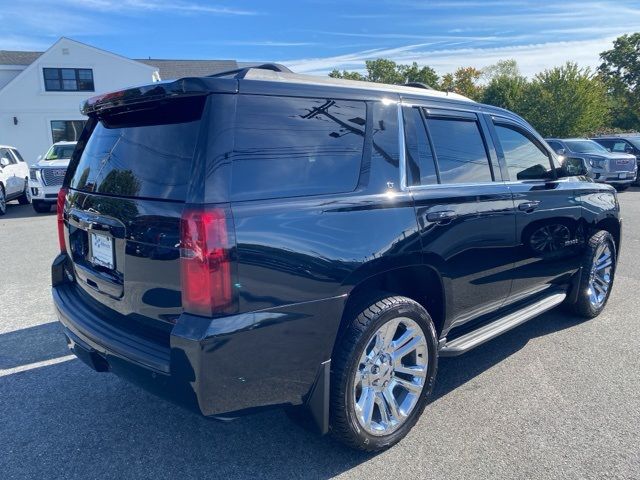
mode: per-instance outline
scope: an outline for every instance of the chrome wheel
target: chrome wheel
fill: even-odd
[[[404,423],[415,407],[424,388],[428,364],[428,345],[424,334],[417,322],[405,317],[399,317],[391,320],[380,327],[370,338],[361,356],[354,380],[353,395],[356,417],[361,427],[371,435],[387,435],[395,431]]]
[[[598,308],[602,306],[606,299],[611,286],[613,273],[614,261],[611,247],[608,242],[603,242],[596,250],[594,257],[594,261],[591,270],[589,280],[589,288],[588,293],[590,302],[593,307]]]

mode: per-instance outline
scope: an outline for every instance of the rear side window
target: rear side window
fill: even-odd
[[[523,180],[546,179],[553,176],[549,156],[539,146],[517,129],[506,125],[495,124],[496,132],[502,148],[509,173],[510,180]]]
[[[237,112],[235,142],[233,154],[232,200],[262,199],[346,192],[356,189],[361,167],[366,121],[366,107],[364,102],[325,99],[255,96],[239,96]]]
[[[410,186],[437,184],[438,182],[434,159],[427,135],[422,117],[418,108],[412,108],[404,107],[404,113],[406,146],[407,160],[407,168],[408,182]]]
[[[102,119],[96,126],[85,147],[70,183],[72,189],[111,195],[184,201],[190,178],[192,161],[199,132],[200,122],[204,99],[194,99],[177,105],[169,105]]]
[[[446,184],[492,182],[492,176],[487,153],[482,135],[477,121],[464,119],[452,118],[427,117],[427,126],[433,145],[439,169],[441,183]]]

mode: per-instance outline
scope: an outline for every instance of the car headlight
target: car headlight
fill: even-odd
[[[37,181],[37,173],[39,169],[34,168],[30,168],[30,179],[34,181]]]
[[[604,159],[591,158],[590,160],[589,158],[589,162],[592,167],[599,168],[604,168],[606,160]]]

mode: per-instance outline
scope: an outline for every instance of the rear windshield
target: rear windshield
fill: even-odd
[[[185,115],[172,109],[154,110],[141,115],[117,118],[103,119],[97,124],[87,143],[70,183],[71,188],[82,191],[121,196],[185,201],[192,161],[198,136],[202,109],[200,107],[195,120],[191,114],[187,117],[188,121],[176,123],[156,123],[160,118],[165,122],[169,119],[185,120]]]

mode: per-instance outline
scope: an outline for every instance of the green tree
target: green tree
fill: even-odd
[[[455,79],[453,74],[452,73],[448,73],[444,75],[443,75],[439,88],[444,91],[454,91],[455,89]]]
[[[482,75],[481,71],[473,67],[460,67],[453,73],[454,81],[454,90],[455,92],[475,100],[480,100],[482,95],[483,88],[478,83]]]
[[[334,69],[329,73],[329,77],[336,78],[340,78],[352,80],[357,80],[362,81],[366,80],[365,76],[358,72],[354,71],[350,71],[344,70],[341,73],[338,69]]]
[[[613,123],[614,127],[625,129],[640,129],[640,33],[621,35],[613,42],[613,48],[599,54],[602,62],[598,70],[607,86],[611,100]]]
[[[500,60],[495,64],[486,67],[482,69],[482,76],[489,81],[497,77],[508,78],[516,78],[521,76],[519,68],[515,59],[508,59],[506,60]]]
[[[465,96],[474,100],[481,100],[483,88],[479,83],[482,73],[481,71],[473,67],[460,67],[453,73],[448,73],[443,76],[440,84],[439,89],[443,91],[451,91]]]
[[[410,82],[418,82],[423,83],[435,89],[438,84],[438,76],[435,71],[430,67],[426,66],[420,67],[415,61],[410,65],[399,64],[389,59],[380,58],[375,60],[369,60],[365,62],[367,74],[363,76],[360,72],[335,69],[329,73],[330,77],[374,82],[401,85]]]
[[[528,92],[529,83],[526,78],[521,75],[516,60],[504,60],[483,69],[483,77],[489,80],[483,92],[482,98],[482,102],[511,110],[517,113],[521,113],[525,110],[523,106]]]
[[[402,75],[404,80],[403,83],[415,82],[422,83],[432,88],[437,88],[439,81],[439,77],[433,68],[427,66],[419,67],[416,61],[409,65],[397,65],[398,72]]]
[[[404,84],[404,78],[400,72],[397,63],[391,60],[380,58],[382,59],[368,60],[365,62],[367,71],[367,80],[373,82],[392,84]]]
[[[527,79],[521,76],[514,77],[502,76],[493,77],[485,88],[482,97],[482,102],[510,110],[516,113],[523,114],[526,110],[525,105],[527,98],[529,86]]]
[[[519,112],[544,136],[555,136],[564,137],[589,135],[606,125],[609,115],[609,108],[606,87],[599,77],[593,74],[589,68],[580,68],[576,63],[568,62],[563,66],[554,68],[537,74],[527,89]]]

